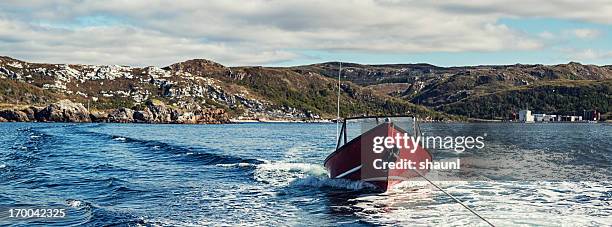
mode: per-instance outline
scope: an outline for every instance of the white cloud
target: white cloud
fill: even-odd
[[[557,38],[558,37],[554,34],[548,31],[545,31],[540,33],[539,32],[538,37],[539,37],[543,39],[547,39],[548,40]]]
[[[567,49],[563,49],[562,52],[566,52],[569,56],[568,60],[577,61],[585,61],[596,60],[607,59],[612,58],[612,51],[608,51],[594,50],[589,48],[587,49],[578,49],[571,48]]]
[[[193,58],[200,58],[204,56],[220,62],[233,62],[247,64],[262,64],[271,62],[282,61],[297,57],[293,53],[282,51],[259,51],[256,46],[248,46],[248,44],[230,45],[217,42],[199,42],[193,39],[175,37],[159,32],[138,28],[122,26],[112,27],[90,27],[71,29],[53,28],[34,26],[18,22],[0,20],[0,41],[0,48],[6,53],[19,56],[29,56],[26,60],[42,62],[75,63],[143,65],[154,64],[162,66],[168,64]]]
[[[294,1],[266,0],[240,1],[199,1],[195,0],[177,1],[112,0],[108,1],[25,1],[9,0],[0,2],[0,47],[4,54],[47,62],[75,62],[100,64],[165,65],[178,61],[193,58],[209,58],[228,65],[266,64],[291,60],[301,56],[299,50],[354,51],[370,53],[408,53],[517,50],[532,50],[542,48],[543,37],[532,37],[498,22],[501,17],[549,17],[582,20],[603,23],[612,23],[612,9],[609,4],[580,4],[564,1],[552,3],[543,3],[537,7],[531,7],[531,3],[508,1],[484,1],[476,4],[471,1],[424,2],[382,0]],[[100,16],[110,18],[106,23],[86,24],[87,18]]]
[[[578,38],[585,39],[590,39],[598,37],[602,34],[601,33],[599,30],[591,29],[573,29],[575,30],[571,30],[571,33]]]
[[[485,15],[495,15],[507,17],[522,18],[548,18],[572,20],[604,24],[612,24],[612,2],[605,0],[592,0],[587,2],[571,0],[534,1],[526,0],[475,0],[471,1],[455,0],[448,0],[444,1],[431,1],[432,3],[444,9],[461,13],[465,13]]]

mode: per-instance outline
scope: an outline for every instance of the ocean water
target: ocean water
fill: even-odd
[[[2,123],[0,130],[0,212],[15,207],[62,207],[67,209],[67,217],[55,219],[16,219],[0,213],[0,225],[65,225],[172,226],[232,225],[399,225],[486,226],[484,222],[425,181],[408,182],[391,191],[382,194],[374,192],[365,183],[329,179],[321,163],[335,147],[336,126],[332,124],[258,123],[223,125],[74,124],[18,123]],[[443,189],[462,201],[495,225],[502,226],[528,225],[555,226],[598,226],[612,223],[612,184],[607,177],[612,176],[612,126],[601,124],[423,124],[423,131],[430,134],[454,135],[459,134],[487,134],[487,148],[476,154],[463,154],[490,164],[470,167],[486,173],[487,181],[434,181]],[[433,151],[434,158],[451,158],[456,154],[446,151]],[[541,172],[553,173],[554,177],[532,177]]]

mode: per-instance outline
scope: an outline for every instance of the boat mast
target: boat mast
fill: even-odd
[[[340,135],[340,100],[341,90],[340,92],[341,86],[341,76],[342,64],[343,63],[339,62],[338,81],[338,87],[337,106],[337,116],[336,120],[337,126],[337,137],[335,138],[339,139]]]

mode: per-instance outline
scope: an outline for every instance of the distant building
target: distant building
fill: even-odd
[[[583,120],[588,121],[599,121],[601,116],[601,114],[596,110],[590,110],[588,111],[584,111],[582,116]]]
[[[533,114],[534,121],[539,122],[547,122],[558,121],[557,116],[558,115],[542,114]]]
[[[561,115],[546,114],[538,113],[533,113],[529,110],[520,110],[518,116],[519,114],[519,121],[522,122],[575,122],[592,121],[596,121],[600,119],[600,114],[596,111],[584,111],[583,116]]]
[[[569,122],[582,121],[582,116],[561,116],[559,117],[560,121],[565,121]]]
[[[539,122],[543,121],[543,120],[546,115],[547,114],[533,114],[534,121],[538,121]]]
[[[534,120],[534,116],[532,115],[530,110],[522,110],[520,111],[519,112],[519,121],[526,122],[533,122]]]
[[[543,117],[543,121],[547,121],[551,122],[552,121],[556,121],[557,117],[557,115],[546,115]]]

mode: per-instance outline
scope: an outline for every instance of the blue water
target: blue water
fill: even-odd
[[[67,217],[59,219],[14,219],[0,213],[0,224],[31,225],[129,225],[163,225],[173,226],[222,224],[293,225],[483,225],[483,222],[426,182],[411,182],[383,195],[372,192],[366,183],[327,179],[322,162],[335,147],[336,126],[332,124],[258,123],[223,125],[72,124],[17,123],[2,123],[0,130],[0,212],[12,207],[65,207],[68,212]],[[595,124],[424,124],[423,131],[430,134],[453,135],[487,135],[487,148],[473,153],[466,152],[462,155],[488,164],[471,166],[489,179],[484,181],[436,181],[439,185],[496,225],[606,225],[612,222],[612,184],[607,177],[612,176],[612,126]],[[434,158],[454,158],[456,154],[444,150],[434,152]],[[552,173],[550,180],[534,177],[536,173]]]

